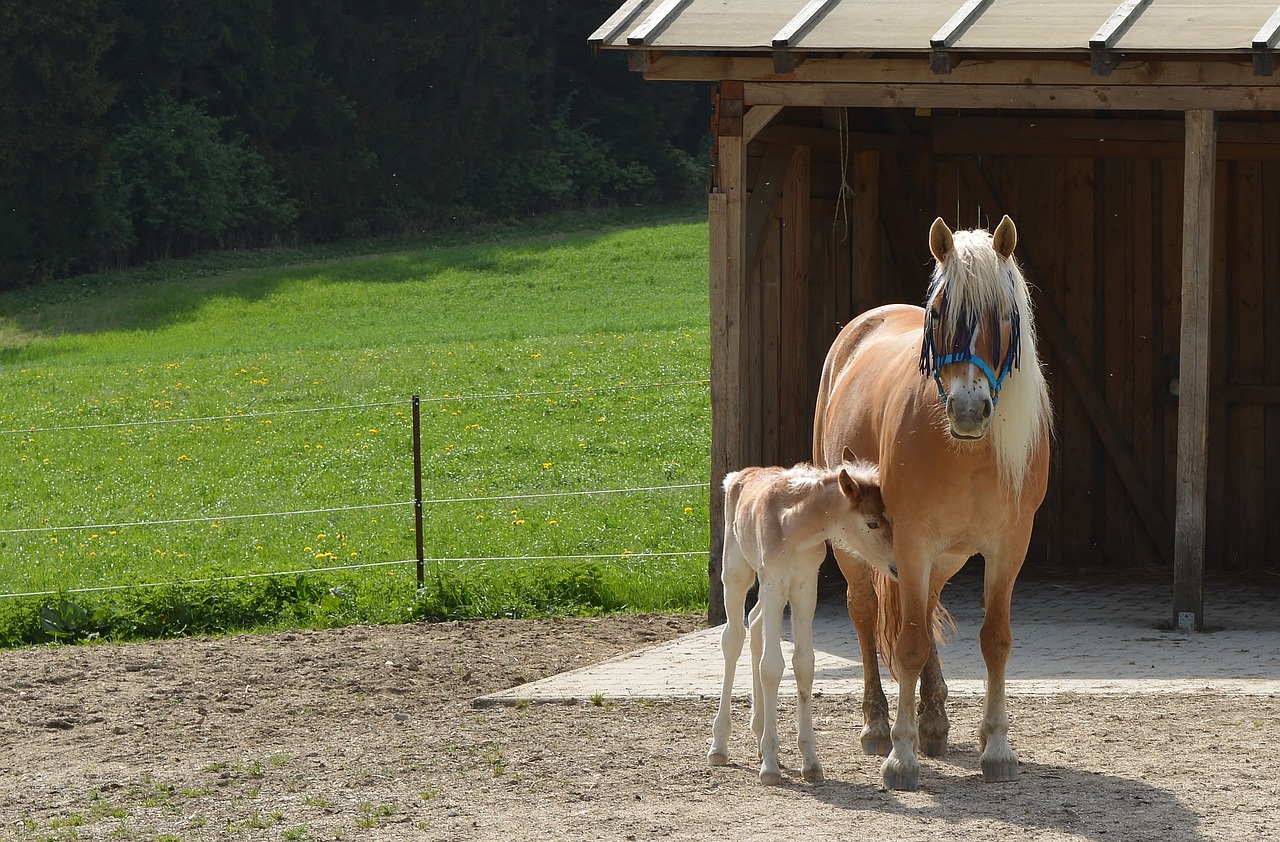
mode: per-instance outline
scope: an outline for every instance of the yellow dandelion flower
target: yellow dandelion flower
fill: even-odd
[[[542,465],[543,470],[548,470],[552,467],[553,463],[551,462],[546,462],[542,463]]]
[[[684,513],[689,514],[693,512],[693,508],[691,507],[686,506],[684,509]]]

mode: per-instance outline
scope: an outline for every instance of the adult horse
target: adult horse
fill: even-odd
[[[992,234],[980,230],[952,232],[940,218],[931,226],[929,242],[936,264],[925,306],[889,305],[863,313],[841,331],[825,360],[815,417],[814,462],[822,466],[839,465],[848,446],[856,457],[879,464],[885,508],[893,526],[893,567],[887,560],[864,558],[835,547],[836,559],[848,583],[847,606],[858,636],[864,671],[862,748],[869,754],[889,754],[881,768],[886,788],[913,790],[919,786],[917,748],[932,756],[944,755],[949,727],[945,709],[946,692],[934,639],[946,613],[938,604],[943,585],[976,553],[985,557],[984,610],[980,641],[987,672],[985,709],[979,731],[983,776],[988,782],[1016,779],[1018,760],[1007,739],[1005,671],[1011,647],[1010,614],[1012,589],[1026,555],[1034,516],[1046,492],[1052,420],[1048,392],[1035,347],[1035,332],[1027,285],[1013,257],[1017,230],[1006,215]],[[891,730],[876,657],[877,645],[899,684],[897,714]],[[916,708],[917,681],[921,687],[919,712]]]

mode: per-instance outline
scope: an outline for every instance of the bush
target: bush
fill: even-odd
[[[210,116],[201,102],[181,104],[165,93],[149,99],[143,115],[130,118],[109,147],[109,160],[96,197],[103,221],[99,242],[100,251],[107,254],[133,249],[145,258],[190,254],[202,248],[237,244],[257,244],[286,228],[296,217],[296,208],[282,193],[263,157],[247,148],[242,137],[223,138],[224,120]]]

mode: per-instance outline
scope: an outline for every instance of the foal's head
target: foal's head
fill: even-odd
[[[892,567],[892,528],[881,494],[878,469],[872,464],[856,460],[850,450],[845,447],[843,463],[839,469],[838,482],[845,504],[833,519],[834,541],[862,555],[874,564],[884,563]]]
[[[961,440],[981,440],[989,430],[1004,381],[1019,364],[1023,326],[1028,319],[1024,281],[1012,257],[1017,237],[1015,226],[1008,216],[1004,216],[992,235],[983,230],[952,232],[940,217],[930,227],[930,248],[937,262],[925,307],[926,311],[920,362],[921,372],[935,379],[941,401],[945,403],[950,435]]]

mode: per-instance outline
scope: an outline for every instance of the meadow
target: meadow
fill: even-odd
[[[695,208],[541,220],[497,232],[311,249],[218,254],[0,295],[0,645],[252,629],[471,617],[703,609],[707,593],[709,418],[706,224]],[[421,395],[425,582],[416,584],[411,399]]]

